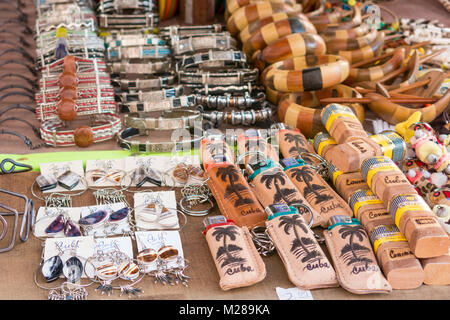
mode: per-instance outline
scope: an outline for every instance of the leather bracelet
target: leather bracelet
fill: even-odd
[[[187,70],[195,68],[215,68],[219,67],[226,68],[247,68],[247,60],[246,56],[243,52],[239,51],[229,50],[231,51],[217,51],[209,50],[208,52],[195,54],[192,56],[183,56],[181,60],[176,63],[177,70]]]
[[[145,132],[141,132],[139,129],[133,128],[128,128],[121,131],[118,135],[118,144],[122,149],[129,150],[133,153],[145,153],[166,152],[170,152],[177,151],[186,150],[186,147],[193,149],[198,149],[203,138],[203,136],[194,136],[194,138],[190,140],[185,140],[177,142],[169,141],[171,142],[153,142],[147,141],[144,143],[134,140],[127,140],[130,138],[140,135],[145,135]]]
[[[137,46],[115,47],[111,47],[107,48],[106,53],[106,57],[109,62],[118,61],[125,59],[159,59],[168,57],[172,53],[169,47],[165,46],[151,45],[146,46]]]
[[[79,99],[75,100],[75,108],[77,116],[97,114],[100,114],[107,113],[105,114],[114,113],[117,111],[117,106],[116,101],[112,98],[102,98],[99,100],[96,98],[92,99]],[[36,108],[36,115],[39,121],[43,121],[60,117],[58,110],[58,103],[41,103]]]
[[[134,10],[133,13],[137,13],[154,12],[158,10],[157,2],[151,1],[138,0],[132,1],[124,1],[112,0],[106,1],[100,0],[96,10],[100,13],[115,13],[120,14],[125,11],[129,11]]]
[[[159,23],[159,14],[155,13],[145,13],[147,14],[129,15],[112,15],[100,14],[98,18],[99,22],[99,26],[102,28],[111,28],[130,29],[141,28],[156,27]]]
[[[265,87],[261,85],[253,85],[250,83],[242,85],[238,86],[233,85],[221,86],[215,86],[211,87],[207,85],[203,86],[205,87],[192,88],[195,94],[204,95],[218,95],[233,94],[231,95],[238,94],[251,94],[265,91]]]
[[[74,130],[64,130],[58,131],[56,130],[65,126],[65,122],[58,119],[53,119],[45,121],[41,124],[41,136],[45,144],[56,147],[71,146],[87,147],[94,143],[105,141],[113,138],[121,128],[121,120],[119,116],[115,114],[106,114],[98,115],[98,114],[91,117],[92,126],[82,126]]]
[[[192,110],[168,110],[170,111],[165,111],[158,117],[150,117],[148,113],[134,113],[126,114],[124,118],[124,123],[125,127],[134,128],[141,130],[166,130],[187,129],[193,127],[196,121],[202,121],[202,116],[200,112]]]
[[[348,77],[350,67],[348,61],[338,56],[330,55],[323,55],[319,56],[313,56],[297,57],[281,61],[273,64],[264,70],[261,77],[265,85],[276,91],[287,92],[297,91],[298,92],[318,90],[329,87],[342,82]]]
[[[262,122],[270,119],[272,115],[272,108],[263,108],[265,109],[254,111],[256,110],[236,111],[226,112],[218,111],[206,112],[202,113],[205,120],[209,120],[214,124],[220,124],[222,123],[234,125],[252,125],[258,122]]]
[[[198,72],[178,71],[179,83],[185,85],[189,87],[201,87],[207,85],[217,86],[234,85],[241,85],[250,83],[255,83],[258,79],[259,70],[255,68],[256,69],[243,69],[227,70],[224,72]]]
[[[9,117],[0,120],[0,125],[8,121],[19,121],[25,124],[31,128],[35,135],[39,138],[40,138],[40,133],[39,128],[35,126],[26,120],[21,118],[15,117]]]
[[[90,99],[97,98],[100,94],[100,97],[107,99],[114,99],[115,95],[114,88],[110,85],[102,85],[97,88],[97,86],[82,88],[84,87],[77,87],[76,93],[77,99]],[[54,87],[51,89],[43,90],[40,92],[35,94],[35,101],[37,104],[57,102],[60,100],[60,88]],[[98,89],[101,89],[99,94]]]
[[[204,96],[196,95],[196,105],[202,105],[208,109],[223,110],[231,108],[246,109],[252,108],[253,109],[258,109],[265,100],[266,97],[264,92],[258,92],[255,97],[249,95],[239,96],[227,96],[229,95],[221,96],[211,96],[213,95]]]
[[[137,101],[156,102],[170,98],[175,98],[180,96],[183,94],[184,86],[175,86],[177,87],[167,88],[159,90],[144,91],[124,92],[116,93],[116,97],[121,100],[122,103]]]
[[[207,25],[185,26],[175,25],[159,28],[159,33],[161,37],[170,39],[176,36],[180,37],[183,36],[187,36],[199,34],[209,34],[222,32],[225,28],[220,24],[214,24],[212,25]]]
[[[188,96],[182,96],[175,98],[171,98],[163,100],[156,102],[128,102],[120,104],[120,108],[121,112],[145,112],[162,111],[180,108],[187,108],[195,106],[195,95],[190,95]]]
[[[11,110],[13,110],[18,109],[22,111],[26,111],[30,112],[35,113],[35,108],[27,105],[17,104],[10,104],[12,105],[5,106],[0,109],[0,117],[4,114]]]
[[[130,34],[132,35],[126,34],[112,34],[105,37],[104,40],[106,49],[111,48],[121,47],[136,46],[147,46],[151,45],[160,46],[165,46],[167,43],[158,36],[151,34]]]
[[[172,47],[174,55],[178,56],[196,52],[210,49],[221,50],[238,50],[237,42],[228,32],[224,32],[225,33],[205,34],[188,36],[180,38],[175,41],[172,41]]]
[[[108,68],[110,73],[115,74],[149,74],[160,73],[165,72],[170,69],[170,61],[162,61],[143,63],[130,63],[126,61],[120,62],[114,62],[109,64]]]
[[[165,88],[169,86],[174,85],[176,81],[176,76],[173,74],[165,73],[160,75],[146,75],[146,79],[137,79],[131,80],[122,78],[118,79],[111,79],[112,83],[120,87],[121,90],[135,90],[133,91],[142,90],[153,90]]]

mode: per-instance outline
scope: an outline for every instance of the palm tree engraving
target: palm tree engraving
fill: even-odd
[[[322,189],[323,190],[327,188],[325,186],[312,183],[314,173],[310,167],[306,166],[302,166],[293,168],[290,172],[292,178],[294,178],[300,182],[305,182],[306,186],[303,191],[305,199],[309,194],[313,194],[315,198],[315,204],[319,204],[328,201],[334,198],[330,195],[325,193],[321,193]]]
[[[341,250],[341,255],[347,263],[349,265],[356,263],[365,263],[367,268],[367,264],[373,262],[372,260],[368,258],[363,255],[359,256],[356,254],[360,251],[365,252],[370,252],[370,249],[352,241],[356,238],[362,242],[365,234],[363,227],[360,225],[351,226],[353,225],[345,225],[339,230],[339,234],[341,234],[342,239],[349,237],[349,243],[344,246]]]
[[[241,205],[248,204],[253,204],[254,202],[252,199],[243,197],[240,192],[248,189],[242,184],[235,182],[239,180],[239,173],[234,165],[224,167],[220,167],[216,173],[216,177],[220,177],[221,180],[225,182],[229,181],[229,185],[227,185],[224,196],[225,199],[229,198],[233,193],[239,198],[235,201],[234,206],[237,207]]]
[[[291,147],[288,152],[295,158],[299,156],[303,153],[309,153],[308,149],[306,147],[306,141],[301,135],[288,133],[286,134],[285,135],[284,140],[288,142],[294,142],[295,146]],[[307,155],[302,155],[302,159],[306,162],[310,163],[314,163],[314,158],[313,158],[306,154]]]
[[[232,241],[236,241],[236,235],[238,234],[238,230],[236,226],[227,226],[225,227],[216,227],[212,235],[217,242],[223,239],[223,245],[219,247],[216,256],[217,261],[222,261],[221,268],[231,264],[239,264],[245,262],[245,259],[241,257],[236,253],[243,250],[242,248],[236,245],[232,244],[227,244],[227,237]]]
[[[285,185],[286,181],[285,176],[281,170],[275,173],[265,174],[261,177],[261,183],[265,183],[266,189],[271,189],[271,185],[273,184],[276,190],[274,197],[273,203],[278,203],[281,201],[289,205],[298,202],[302,202],[302,199],[289,199],[289,196],[296,193],[296,189],[283,188],[279,187]]]
[[[290,232],[292,228],[295,238],[292,242],[290,251],[295,255],[297,259],[301,257],[301,261],[305,262],[309,261],[313,259],[318,259],[322,258],[322,254],[316,249],[316,243],[309,238],[305,237],[300,237],[297,228],[301,229],[304,233],[308,233],[308,228],[304,222],[298,214],[291,215],[285,215],[280,217],[280,222],[278,227],[284,227],[284,232],[289,236]]]

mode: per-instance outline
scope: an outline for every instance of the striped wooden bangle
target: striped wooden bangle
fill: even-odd
[[[287,19],[278,21],[268,24],[264,26],[260,29],[254,32],[250,37],[243,45],[243,50],[247,55],[251,57],[255,51],[262,49],[273,42],[286,35],[296,33],[303,33],[305,32],[316,33],[314,26],[310,23],[304,20],[297,18],[289,18]]]
[[[344,97],[362,97],[357,91],[350,87],[345,85],[340,84],[319,91],[285,94],[280,100],[278,107],[278,114],[279,120],[290,126],[300,129],[303,134],[308,138],[313,138],[319,131],[326,131],[320,117],[322,106],[320,103],[320,99],[331,96]],[[364,121],[365,113],[363,105],[356,103],[349,105],[360,121]]]
[[[355,38],[341,39],[333,39],[325,41],[327,50],[327,52],[331,54],[331,53],[336,52],[342,50],[356,50],[368,45],[374,41],[377,36],[378,32],[376,29],[374,29],[362,37]]]
[[[263,49],[256,52],[255,53],[252,58],[254,66],[263,71],[266,66],[279,61],[295,57],[299,57],[307,55],[322,55],[326,53],[326,48],[325,43],[319,35],[306,32],[304,33],[294,33],[283,37],[273,42]]]
[[[236,11],[242,7],[258,2],[261,2],[262,0],[226,0],[226,8],[224,16],[225,17],[225,21]],[[263,1],[280,4],[287,4],[293,6],[297,5],[295,0],[264,0]]]
[[[338,27],[334,28],[330,28],[321,34],[325,41],[328,41],[334,39],[342,39],[355,38],[360,37],[366,35],[369,31],[370,33],[371,29],[367,24],[364,23],[354,28],[348,29],[339,29]]]
[[[251,34],[258,30],[264,26],[271,23],[289,18],[297,18],[301,19],[305,21],[309,21],[307,17],[303,13],[299,12],[280,12],[274,14],[270,16],[253,22],[246,26],[239,34],[239,38],[243,44],[250,38]]]
[[[347,77],[349,73],[349,65],[348,61],[338,56],[332,55],[321,55],[317,56],[311,55],[310,56],[298,57],[285,60],[275,63],[265,69],[261,77],[264,84],[275,90],[283,92],[299,92],[317,90],[335,85],[344,81]]]
[[[302,8],[303,12],[305,12],[308,17],[314,17],[323,14],[323,13],[325,9],[325,1],[323,0],[311,0],[307,1],[302,1]]]
[[[402,63],[405,58],[405,49],[403,48],[396,49],[396,50],[391,59],[390,59],[382,65],[365,68],[350,68],[349,75],[345,82],[347,84],[351,84],[356,82],[367,81],[376,81],[380,79],[388,73],[400,67]]]
[[[362,19],[361,12],[359,8],[360,7],[355,7],[353,11],[354,11],[354,15],[350,21],[343,22],[342,20],[339,20],[330,24],[326,23],[327,24],[316,23],[318,22],[312,22],[320,34],[321,33],[326,32],[329,28],[333,29],[335,27],[339,29],[349,29],[354,28],[361,24],[362,23]]]
[[[383,32],[380,32],[372,43],[359,49],[353,50],[342,50],[335,53],[334,54],[338,55],[348,60],[350,64],[362,61],[362,60],[369,59],[376,56],[380,54],[383,49],[383,46],[385,37]]]
[[[312,23],[316,25],[336,24],[342,21],[342,17],[343,18],[351,14],[351,11],[345,10],[340,9],[342,8],[336,8],[333,12],[320,14],[319,15],[311,16],[310,14],[309,18]]]
[[[275,105],[278,105],[282,97],[288,93],[277,91],[266,86],[265,90],[266,94],[266,100],[270,102]]]
[[[229,32],[233,35],[237,34],[241,31],[248,25],[253,22],[264,18],[272,15],[279,12],[293,12],[297,11],[291,6],[286,4],[275,4],[268,2],[258,2],[240,8],[233,13],[227,21],[227,28]]]

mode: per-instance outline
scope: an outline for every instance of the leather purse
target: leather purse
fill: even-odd
[[[392,288],[382,273],[373,252],[370,241],[366,232],[360,224],[358,220],[349,218],[348,216],[334,216],[330,219],[328,229],[324,231],[324,239],[333,262],[336,272],[338,281],[342,287],[348,291],[356,294],[379,293],[388,293],[392,291]]]
[[[278,254],[282,260],[290,280],[294,285],[304,290],[333,287],[339,287],[334,269],[315,238],[313,233],[303,218],[294,207],[276,204],[266,208],[270,219],[266,222],[266,230],[273,242],[277,250]]]
[[[352,217],[353,213],[349,206],[329,185],[320,175],[315,169],[305,163],[304,161],[291,158],[285,158],[280,161],[280,163],[283,167],[286,174],[295,186],[314,210],[321,216],[322,226],[325,227],[330,218],[335,215],[345,215]]]
[[[219,285],[221,289],[226,291],[231,289],[250,286],[263,280],[266,275],[266,271],[264,263],[257,250],[252,240],[251,236],[247,227],[239,227],[232,221],[227,219],[223,216],[213,216],[207,218],[203,221],[205,228],[203,232],[206,238],[211,254],[213,258],[220,278]]]

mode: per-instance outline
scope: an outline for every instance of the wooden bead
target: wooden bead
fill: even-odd
[[[75,144],[79,147],[87,147],[93,144],[94,142],[94,134],[91,127],[87,126],[81,126],[75,130],[74,133],[74,140]]]
[[[64,57],[64,72],[68,72],[74,74],[76,74],[77,70],[77,64],[76,66],[75,56],[74,56],[69,55]]]
[[[67,87],[76,87],[77,85],[77,78],[75,73],[67,72],[63,72],[59,77],[59,84],[60,88]]]
[[[77,114],[75,101],[71,99],[62,99],[58,102],[57,107],[58,115],[61,120],[66,121],[70,121],[74,120]]]
[[[60,91],[59,95],[60,99],[71,99],[73,100],[77,99],[77,88],[75,87],[64,87],[60,89]]]

